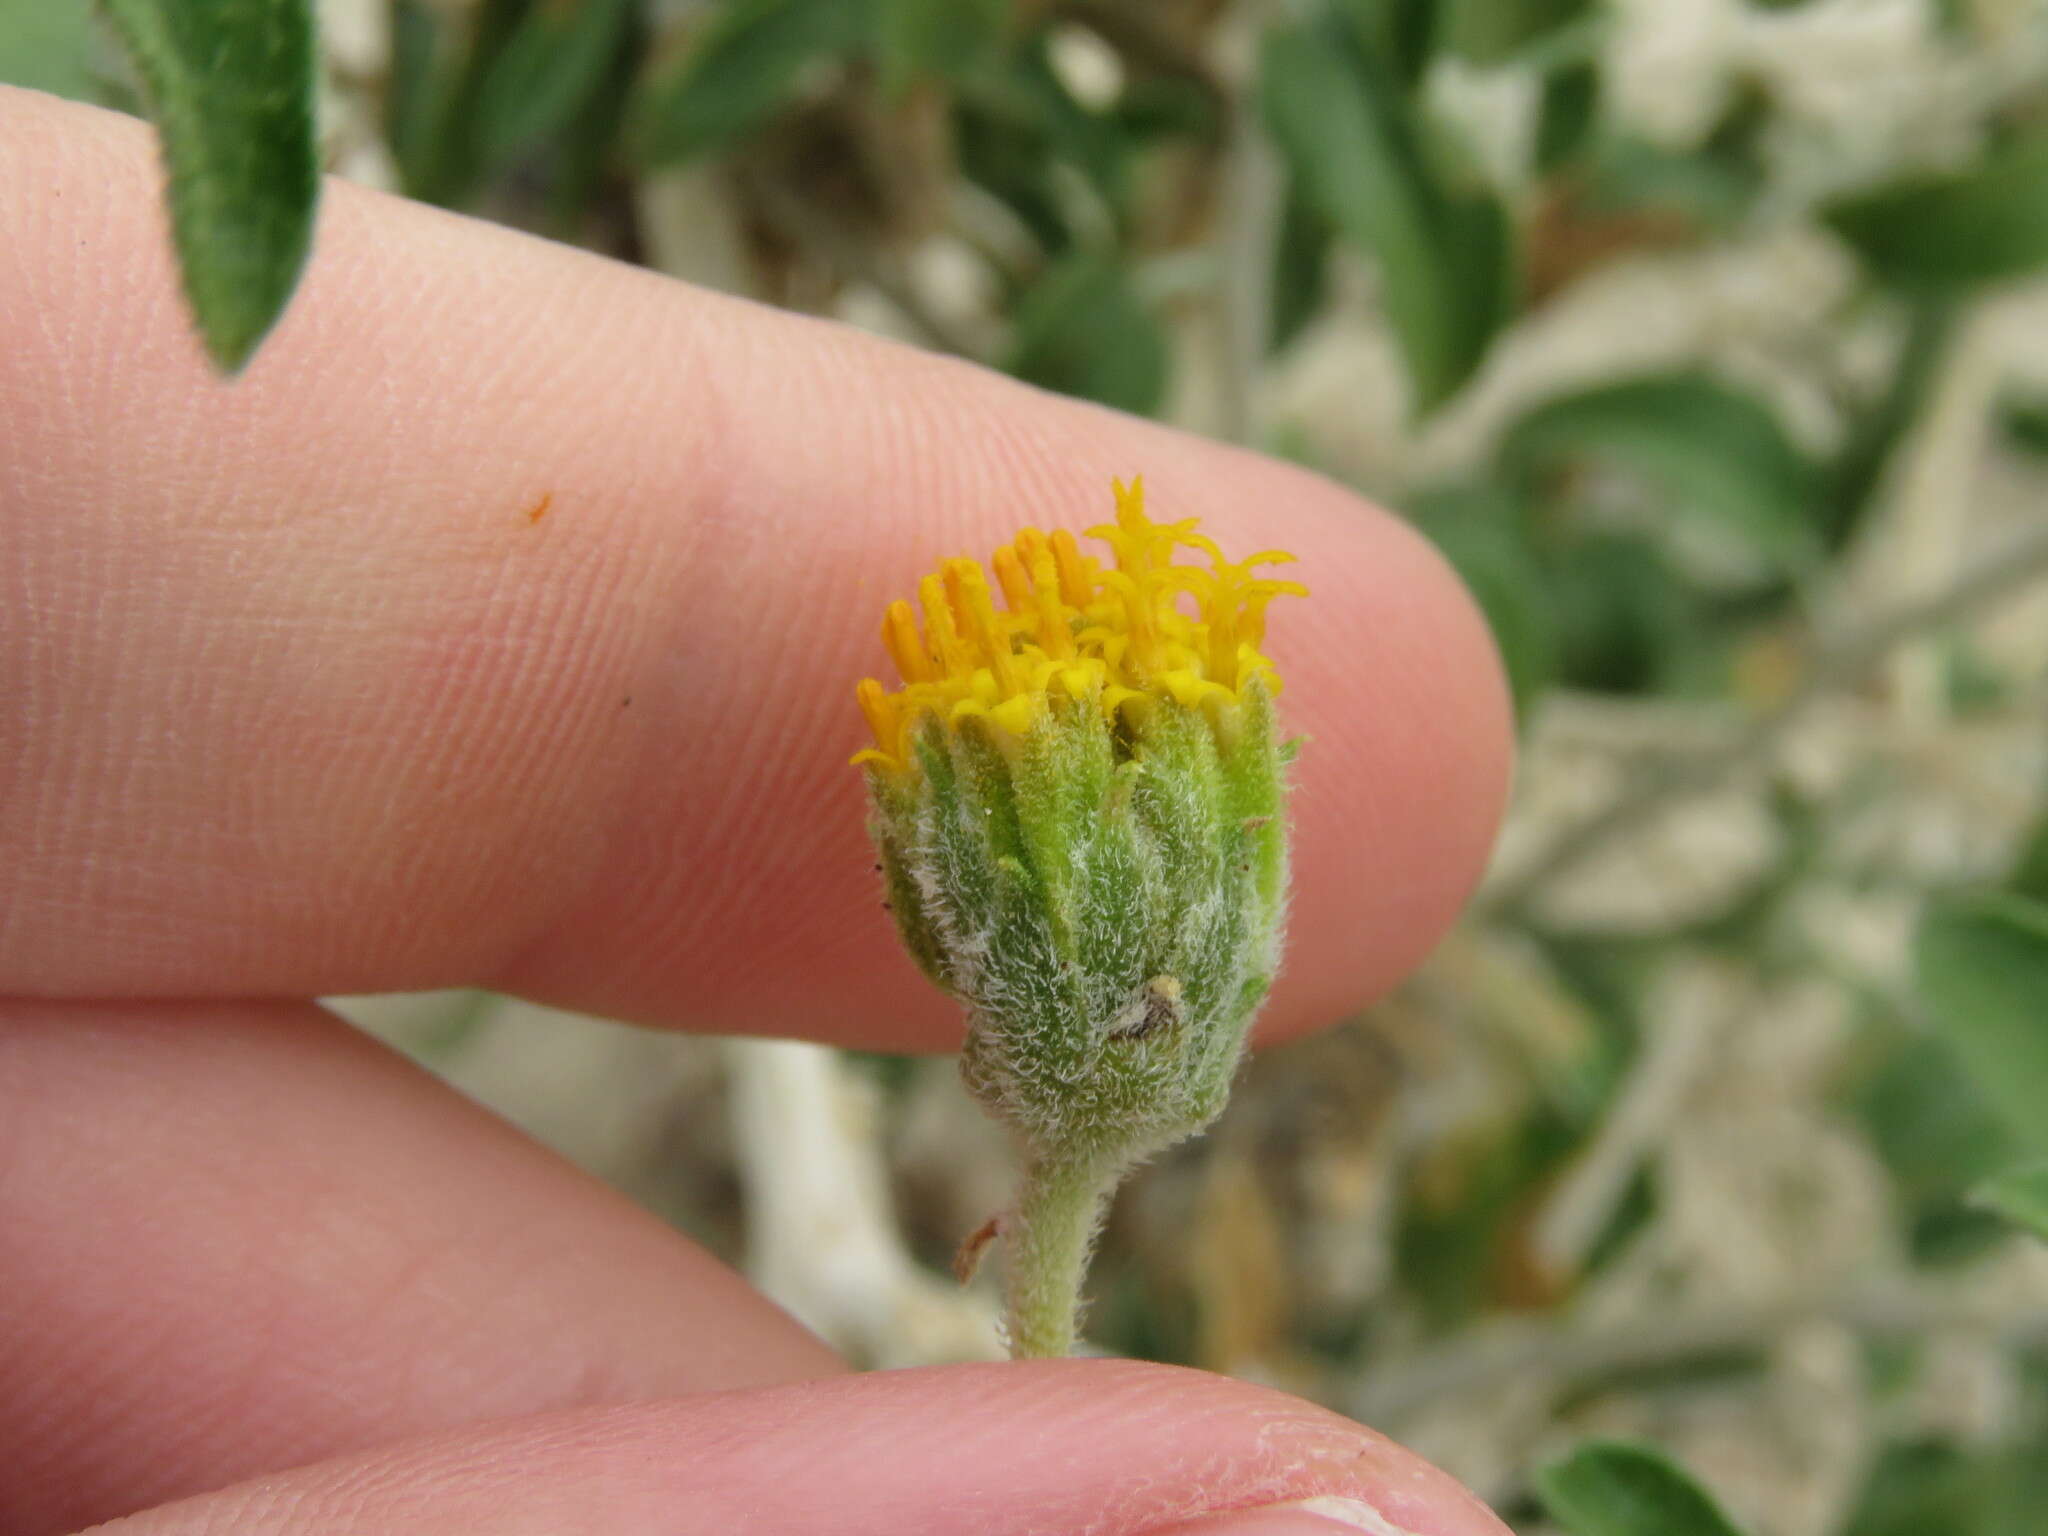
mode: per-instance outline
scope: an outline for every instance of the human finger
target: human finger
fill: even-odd
[[[490,1416],[810,1378],[842,1368],[829,1349],[695,1245],[376,1043],[304,1004],[0,1004],[0,1419],[0,1529],[18,1536],[63,1530],[257,1473]]]
[[[51,995],[298,995],[485,983],[615,1017],[910,1048],[953,1044],[958,1016],[917,977],[891,937],[864,843],[852,680],[881,663],[876,616],[939,555],[986,551],[1024,523],[1088,525],[1102,517],[1111,475],[1142,472],[1163,515],[1198,516],[1227,548],[1292,547],[1314,596],[1274,610],[1272,648],[1288,680],[1284,721],[1302,734],[1292,951],[1270,1012],[1282,1032],[1326,1020],[1388,986],[1432,944],[1476,879],[1501,808],[1509,749],[1505,696],[1485,628],[1447,569],[1406,526],[1305,472],[834,327],[716,296],[542,241],[341,185],[330,186],[305,287],[244,378],[214,379],[189,331],[158,217],[154,164],[139,124],[21,93],[0,93],[0,178],[33,194],[0,201],[0,540],[0,673],[14,730],[0,734],[0,990]]]
[[[1204,1536],[1344,1536],[1506,1536],[1506,1529],[1446,1475],[1373,1433],[1278,1392],[1184,1370],[1126,1362],[1062,1361],[909,1370],[481,1426],[424,1442],[272,1476],[110,1525],[104,1536],[330,1536],[339,1532],[656,1536],[721,1536],[737,1530],[831,1536],[1043,1536],[1055,1532],[1161,1536],[1202,1519]]]

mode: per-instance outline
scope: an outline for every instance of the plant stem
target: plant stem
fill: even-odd
[[[1118,1163],[1094,1157],[1034,1157],[1026,1167],[1023,1184],[1012,1218],[1004,1224],[1007,1274],[1007,1322],[1011,1354],[1017,1358],[1062,1357],[1073,1353],[1081,1284],[1101,1216],[1120,1171]]]

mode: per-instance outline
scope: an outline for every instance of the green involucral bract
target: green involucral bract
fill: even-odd
[[[927,717],[914,732],[914,772],[868,771],[888,899],[912,955],[970,1014],[962,1073],[976,1098],[1011,1129],[1026,1155],[1026,1196],[1002,1224],[1013,1270],[1046,1268],[1027,1252],[1034,1241],[1079,1245],[1064,1261],[1077,1284],[1101,1198],[1130,1164],[1203,1127],[1223,1108],[1249,1026],[1278,965],[1287,883],[1284,771],[1293,752],[1277,739],[1272,699],[1256,679],[1237,702],[1203,708],[1154,697],[1127,704],[1112,725],[1094,700],[1058,698],[1021,738],[971,718],[948,725]],[[1022,1340],[1019,1352],[1064,1352],[1063,1340]],[[1033,1309],[1012,1299],[1012,1332],[1027,1326]]]

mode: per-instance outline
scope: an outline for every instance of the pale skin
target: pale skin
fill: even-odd
[[[1101,1360],[857,1374],[713,1258],[322,1011],[316,995],[476,984],[656,1026],[784,1034],[881,1049],[952,1049],[959,1018],[903,958],[878,903],[862,822],[853,680],[879,666],[878,615],[940,556],[990,550],[1023,523],[1084,525],[1107,516],[1110,477],[1142,472],[1159,515],[1196,516],[1226,548],[1289,547],[1315,596],[1275,610],[1269,648],[1286,674],[1285,718],[1302,735],[1292,949],[1262,1031],[1271,1040],[1325,1025],[1394,984],[1441,934],[1477,878],[1502,806],[1511,745],[1505,694],[1481,621],[1436,557],[1395,520],[1306,473],[813,321],[764,310],[482,224],[333,185],[296,304],[240,382],[212,379],[180,309],[146,132],[123,118],[0,89],[0,998],[0,1530],[43,1536],[126,1514],[122,1532],[292,1533],[1107,1532],[1294,1530],[1250,1509],[1327,1495],[1363,1501],[1398,1530],[1464,1536],[1502,1529],[1446,1477],[1366,1430],[1283,1394],[1192,1372]]]

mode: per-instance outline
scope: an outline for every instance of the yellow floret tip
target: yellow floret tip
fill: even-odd
[[[990,558],[994,590],[980,565],[966,558],[950,559],[918,585],[923,625],[909,602],[897,600],[885,612],[881,635],[903,684],[893,691],[872,677],[859,683],[856,696],[876,742],[852,761],[902,773],[912,766],[911,732],[926,717],[953,727],[972,717],[1010,738],[1022,738],[1045,716],[1055,699],[1090,703],[1113,722],[1119,710],[1147,700],[1168,700],[1185,708],[1230,712],[1253,683],[1277,694],[1280,675],[1263,651],[1265,610],[1274,597],[1307,595],[1301,584],[1254,575],[1253,567],[1293,561],[1293,555],[1273,549],[1234,563],[1189,520],[1159,525],[1145,515],[1142,479],[1115,483],[1116,521],[1088,530],[1113,553],[1110,568],[1084,554],[1070,532],[1026,528]],[[1174,563],[1181,549],[1194,550],[1208,565]]]

